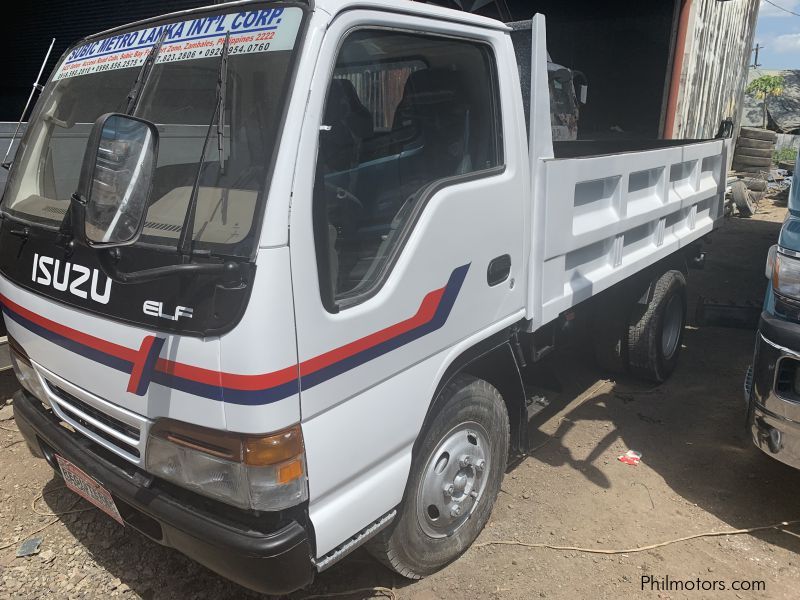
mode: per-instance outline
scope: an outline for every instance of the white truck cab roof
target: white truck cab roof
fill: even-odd
[[[333,16],[346,11],[356,9],[374,9],[386,11],[399,12],[428,17],[503,31],[511,29],[504,24],[497,20],[462,11],[411,0],[312,0],[309,4],[316,10],[321,10]],[[103,37],[114,32],[151,22],[155,20],[162,21],[171,18],[211,10],[217,10],[239,6],[245,7],[251,4],[257,4],[257,0],[240,0],[238,1],[204,6],[160,15],[108,29],[91,35],[84,39]]]

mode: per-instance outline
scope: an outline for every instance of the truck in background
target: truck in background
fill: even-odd
[[[14,398],[15,419],[34,455],[46,459],[67,485],[123,524],[254,590],[280,595],[302,587],[364,543],[379,561],[407,578],[427,576],[461,556],[487,523],[509,460],[526,453],[528,414],[522,367],[556,350],[570,321],[590,323],[598,356],[605,365],[662,382],[676,369],[686,315],[686,265],[721,218],[728,140],[553,141],[544,17],[537,16],[523,28],[422,3],[379,0],[308,2],[239,2],[176,13],[100,33],[79,42],[63,56],[41,95],[22,140],[0,208],[0,296],[21,391]],[[397,103],[366,97],[393,89]]]
[[[745,397],[747,404],[747,425],[755,445],[771,456],[795,468],[800,468],[800,362],[800,234],[800,187],[793,179],[788,202],[788,213],[781,229],[777,245],[770,247],[765,273],[768,283],[756,340],[753,361],[747,372],[745,380]]]
[[[582,72],[569,69],[548,60],[548,72],[551,124],[553,141],[566,141],[577,140],[579,131],[580,105],[586,105],[588,96],[588,81]]]

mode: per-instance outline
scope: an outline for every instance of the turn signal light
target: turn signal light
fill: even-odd
[[[258,510],[280,510],[297,504],[308,498],[302,429],[299,424],[278,432],[257,436],[220,431],[168,419],[159,419],[150,430],[146,455],[146,468],[150,473],[202,494],[242,508]]]
[[[303,454],[304,450],[301,429],[297,426],[272,435],[261,437],[244,437],[244,463],[252,466],[263,466],[281,463]]]

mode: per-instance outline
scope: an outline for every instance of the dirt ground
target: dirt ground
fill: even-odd
[[[629,379],[610,381],[580,352],[566,353],[546,365],[562,384],[549,407],[532,422],[532,454],[508,472],[492,517],[478,543],[507,540],[598,549],[629,549],[705,532],[757,527],[800,518],[800,473],[755,450],[745,433],[742,382],[753,348],[754,330],[689,325],[680,364],[670,381],[657,388]],[[800,583],[800,527],[787,530],[767,529],[750,534],[700,538],[647,551],[605,554],[503,545],[475,546],[451,566],[424,581],[407,582],[374,563],[362,549],[320,576],[310,589],[292,594],[292,599],[377,586],[392,588],[396,597],[411,600],[482,598],[798,598]],[[43,492],[35,510],[46,513],[86,508],[62,484],[43,461],[33,459],[18,438],[7,406],[0,413],[0,545],[0,591],[0,598],[89,597],[234,599],[257,597],[172,551],[155,545],[93,509],[55,519],[32,511],[32,501]],[[706,270],[690,272],[691,305],[699,294],[721,300],[761,302],[765,285],[763,266],[768,247],[775,242],[785,210],[765,200],[754,219],[729,219],[707,248]],[[641,582],[648,577],[653,581],[691,581],[696,585],[725,584],[726,591],[662,591]],[[40,554],[27,558],[14,558],[18,544],[51,520],[57,521],[36,535],[43,537]],[[639,466],[624,465],[616,458],[630,448],[644,455]],[[16,387],[13,376],[0,375],[0,398],[8,398]],[[763,587],[761,591],[732,591],[734,582]],[[358,592],[352,598],[378,597],[375,592]]]

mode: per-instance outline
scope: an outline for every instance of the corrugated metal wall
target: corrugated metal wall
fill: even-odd
[[[714,136],[722,118],[731,117],[739,125],[743,101],[743,94],[755,31],[759,0],[734,0],[726,2],[715,0],[694,0],[690,17],[674,128],[672,138],[705,138]]]

